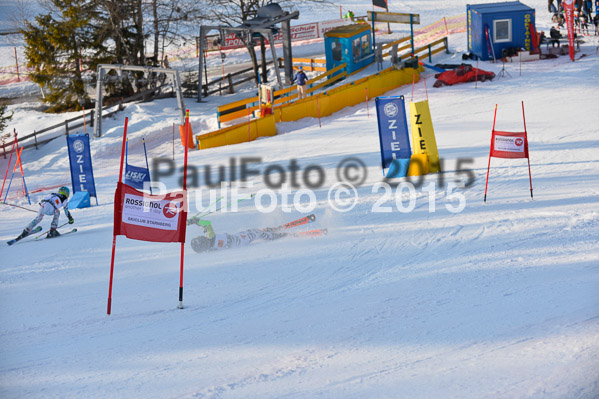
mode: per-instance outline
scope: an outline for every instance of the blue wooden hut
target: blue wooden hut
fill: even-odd
[[[374,62],[374,57],[372,45],[372,32],[370,26],[362,24],[356,24],[352,25],[347,25],[335,28],[325,33],[325,43],[326,65],[328,71],[343,63],[347,64],[347,72],[348,74],[364,67]]]

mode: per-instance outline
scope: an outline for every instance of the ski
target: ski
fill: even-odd
[[[72,233],[78,232],[76,228],[72,228],[74,229],[65,232],[61,232],[59,236],[55,236],[58,237]],[[48,234],[47,233],[47,231],[35,237],[36,240],[48,238],[56,238],[54,237],[45,237],[44,235]]]
[[[55,238],[65,236],[68,234],[75,233],[77,232],[77,229],[73,229],[71,230],[63,232],[65,233],[60,233],[60,235],[55,237],[45,237],[48,238]],[[43,237],[38,237],[40,236],[34,238],[37,240],[39,238],[45,238]]]
[[[317,229],[313,230],[305,231],[290,233],[289,235],[293,236],[294,237],[314,237],[323,236],[328,234],[328,230],[326,228],[322,229]]]
[[[284,230],[292,228],[310,223],[314,222],[316,220],[316,216],[314,214],[310,214],[310,215],[291,221],[284,224],[276,228],[278,230]]]
[[[22,239],[27,237],[33,234],[35,234],[41,231],[42,230],[42,226],[38,226],[32,230],[27,236],[19,238],[19,237],[16,238],[7,242],[8,245],[10,246],[14,244]]]

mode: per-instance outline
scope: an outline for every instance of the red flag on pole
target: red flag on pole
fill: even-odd
[[[119,181],[115,194],[114,235],[123,235],[130,239],[154,242],[185,242],[186,224],[185,191],[170,192],[165,195],[149,195]]]
[[[573,62],[575,58],[575,51],[574,47],[575,43],[574,38],[575,33],[574,30],[574,0],[564,0],[563,3],[565,18],[567,27],[569,47],[569,56]]]
[[[497,109],[497,105],[496,104],[491,140],[488,167],[485,189],[484,202],[486,202],[491,157],[513,159],[522,158],[526,158],[528,162],[529,179],[531,196],[533,199],[533,193],[530,164],[527,135],[523,101],[522,106],[524,126],[524,132],[513,132],[495,131],[495,125]]]

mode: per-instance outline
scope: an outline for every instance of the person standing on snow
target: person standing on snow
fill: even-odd
[[[260,229],[251,229],[240,232],[236,234],[230,234],[224,233],[216,235],[210,221],[208,221],[192,218],[186,223],[200,225],[204,230],[205,235],[197,237],[191,240],[191,245],[194,251],[199,253],[209,251],[213,251],[248,245],[257,239],[263,239],[268,241],[272,241],[287,235],[283,233],[277,232],[277,229],[270,228]]]
[[[304,71],[302,66],[299,66],[299,70],[298,71],[292,80],[292,84],[293,83],[297,81],[297,87],[299,98],[300,99],[302,99],[306,97],[305,87],[308,79]]]
[[[73,224],[74,220],[68,209],[68,200],[70,193],[69,187],[62,186],[57,193],[53,193],[45,198],[39,203],[40,207],[37,217],[31,221],[18,238],[19,240],[29,235],[33,228],[40,223],[45,215],[52,216],[51,228],[47,234],[47,238],[59,236],[60,234],[56,229],[58,225],[58,221],[60,216],[60,209],[63,208],[69,224]]]

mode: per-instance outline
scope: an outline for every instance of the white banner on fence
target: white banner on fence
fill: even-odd
[[[315,39],[323,37],[324,33],[336,27],[353,23],[346,19],[338,19],[327,21],[291,26],[291,40],[293,41]],[[232,33],[225,36],[225,44],[220,48],[223,50],[227,50],[237,48],[244,47],[242,40]],[[282,44],[282,33],[280,32],[274,36],[275,44]],[[265,44],[269,44],[268,39]]]

